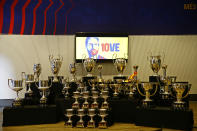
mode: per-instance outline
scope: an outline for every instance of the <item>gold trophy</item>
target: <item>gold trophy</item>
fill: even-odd
[[[139,93],[141,96],[145,96],[145,98],[142,102],[142,106],[146,108],[146,107],[150,107],[151,103],[152,103],[152,99],[150,99],[150,97],[155,95],[157,91],[158,85],[158,83],[152,82],[142,82],[141,85],[144,90],[145,94],[143,94],[140,90],[138,86],[137,85],[137,89]],[[154,89],[153,88],[153,85],[157,85],[156,86],[155,90],[153,94],[150,94],[150,90]]]
[[[107,109],[99,109],[100,114],[98,115],[100,115],[102,119],[99,123],[98,127],[101,128],[105,129],[106,127],[107,129],[107,123],[104,118],[105,118],[106,115],[107,117]]]
[[[80,92],[76,91],[77,92],[73,92],[73,97],[75,100],[76,101],[72,104],[72,108],[75,109],[79,109],[80,107],[80,103],[79,105],[78,99],[80,96]]]
[[[92,87],[91,90],[92,91],[96,91],[96,87],[98,83],[98,80],[96,79],[90,79],[88,82],[91,87]]]
[[[72,75],[71,83],[72,82],[76,82],[76,80],[77,80],[75,76],[76,74],[76,68],[75,63],[71,63],[73,64],[70,64],[69,68],[70,72]]]
[[[84,114],[84,109],[78,109],[78,115],[80,118],[80,119],[77,123],[76,127],[80,127],[80,128],[84,127],[84,122],[82,118],[83,118]]]
[[[117,58],[117,54],[113,54],[112,58],[113,60],[114,66],[115,64],[116,69],[119,74],[119,76],[123,76],[123,73],[126,67],[126,59],[124,58]]]
[[[52,72],[54,77],[53,82],[59,82],[57,77],[61,67],[63,59],[63,57],[59,55],[59,57],[58,58],[54,58],[53,55],[49,55],[49,59],[51,67]]]
[[[96,64],[95,60],[92,58],[84,58],[84,60],[82,62],[85,69],[88,74],[87,75],[88,77],[92,77],[92,73],[91,73],[93,70]]]
[[[83,109],[88,109],[89,107],[88,99],[89,97],[89,91],[84,91],[83,93],[83,97],[85,100],[85,101],[82,106]]]
[[[25,92],[30,95],[28,96],[32,96],[33,95],[33,91],[31,89],[31,83],[34,83],[34,75],[32,74],[27,74],[24,72],[22,72],[22,77],[25,81],[25,84],[28,88],[29,89]]]
[[[185,83],[173,83],[172,86],[176,93],[176,99],[177,99],[173,104],[174,109],[181,109],[179,110],[184,109],[186,108],[186,104],[183,100],[182,102],[182,99],[188,96],[189,94],[189,92],[191,88],[191,84]],[[187,93],[186,93],[184,97],[183,94],[186,89],[187,88],[188,88]]]
[[[100,97],[98,95],[98,91],[92,91],[92,97],[94,100],[95,101],[91,104],[91,108],[95,108],[93,109],[98,108],[98,106],[99,106],[97,102],[97,98]]]
[[[72,127],[72,122],[71,118],[73,115],[73,109],[66,109],[66,113],[65,116],[68,117],[68,121],[65,122],[65,126],[68,127]]]
[[[93,119],[93,118],[95,115],[95,109],[88,109],[88,113],[90,117],[90,121],[88,121],[87,127],[90,128],[94,128],[95,127],[95,123]]]
[[[103,66],[102,65],[98,65],[97,70],[98,68],[99,74],[99,78],[98,82],[102,82],[103,80],[102,76],[102,72]]]
[[[109,107],[109,103],[108,105],[107,99],[109,96],[108,97],[109,92],[107,91],[102,91],[102,98],[104,99],[104,103],[103,101],[101,108],[104,109],[108,109]]]
[[[37,82],[39,81],[39,77],[41,73],[41,64],[34,64],[33,68],[34,74],[34,81]]]
[[[21,91],[23,88],[23,80],[16,80],[8,79],[8,86],[14,91],[16,91],[17,96],[13,102],[13,106],[18,107],[19,105],[20,107],[22,103],[21,100],[18,95],[19,91]]]
[[[100,92],[100,94],[101,96],[103,91],[108,91],[107,85],[108,87],[107,82],[108,81],[104,80],[102,82],[98,84],[98,88]]]

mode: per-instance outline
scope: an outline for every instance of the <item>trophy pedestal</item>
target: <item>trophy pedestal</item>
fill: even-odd
[[[156,76],[149,76],[149,82],[160,82],[161,83],[159,74],[158,76],[154,75]]]
[[[169,100],[170,98],[170,94],[168,93],[169,94],[165,93],[162,93],[164,94],[160,94],[162,100]]]
[[[173,109],[176,110],[186,110],[187,108],[186,103],[181,101],[182,102],[174,102],[173,105]]]
[[[108,103],[103,103],[101,107],[103,109],[108,109],[109,107]]]
[[[40,104],[42,105],[46,105],[47,103],[47,99],[40,99]]]
[[[142,103],[142,107],[145,108],[151,108],[153,105],[153,101],[151,100],[143,100]]]
[[[79,109],[80,107],[79,103],[73,103],[72,106],[73,109]]]
[[[89,103],[84,103],[82,106],[83,109],[88,109],[89,107]]]
[[[65,122],[65,127],[67,127],[72,128],[73,126],[72,125],[72,121],[69,121]]]
[[[91,105],[91,109],[92,107],[94,109],[99,107],[98,103],[92,103]]]
[[[89,121],[87,125],[88,128],[95,128],[95,122],[93,121]]]
[[[79,121],[78,123],[77,121],[76,127],[81,128],[85,127],[84,126],[84,122],[83,121]]]
[[[105,121],[103,122],[99,122],[98,127],[98,128],[105,129],[107,128],[107,122]]]
[[[12,104],[14,108],[15,107],[21,107],[22,105],[22,101],[20,100],[14,100]]]
[[[114,76],[113,78],[114,80],[119,79],[125,80],[129,77],[127,76]]]

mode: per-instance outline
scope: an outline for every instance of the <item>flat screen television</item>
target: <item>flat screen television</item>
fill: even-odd
[[[126,33],[94,33],[80,32],[75,34],[75,58],[76,62],[82,62],[82,59],[87,58],[93,58],[97,60],[99,62],[107,62],[112,61],[115,57],[122,58],[128,59],[128,51],[129,41],[128,34]]]

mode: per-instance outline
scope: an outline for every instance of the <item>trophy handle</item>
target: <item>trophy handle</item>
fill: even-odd
[[[156,93],[158,88],[158,84],[156,82],[156,87],[155,92],[151,95],[149,96],[154,96]]]
[[[117,54],[115,52],[112,56],[113,63],[115,64],[115,61],[117,57]]]
[[[10,81],[11,81],[13,80],[9,78],[8,81],[8,86],[11,90],[12,88],[10,86]]]
[[[138,83],[137,85],[137,89],[139,93],[141,96],[145,96],[146,95],[142,93],[139,88]]]
[[[188,91],[185,96],[181,97],[184,98],[186,98],[189,94],[189,92],[191,88],[191,84],[188,84]]]

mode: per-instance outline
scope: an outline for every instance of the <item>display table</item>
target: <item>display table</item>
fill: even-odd
[[[23,125],[40,124],[56,123],[57,121],[57,113],[56,106],[54,105],[52,105],[44,107],[33,105],[29,106],[25,106],[21,108],[5,107],[3,111],[3,126]]]
[[[180,111],[171,110],[169,107],[158,107],[151,109],[144,109],[137,107],[136,114],[135,124],[138,126],[150,126],[154,127],[167,128],[180,129],[187,130],[192,129],[194,121],[193,120],[193,112],[192,110]]]

